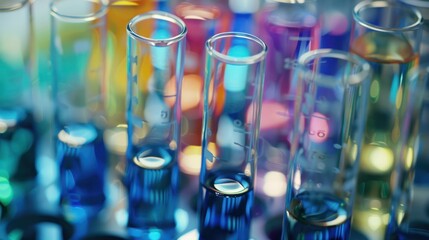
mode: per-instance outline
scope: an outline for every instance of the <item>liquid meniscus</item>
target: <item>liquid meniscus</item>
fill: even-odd
[[[151,145],[143,147],[145,149],[140,149],[128,166],[126,176],[128,188],[129,202],[128,232],[131,237],[137,239],[149,239],[154,233],[162,239],[174,239],[176,234],[176,224],[174,216],[178,200],[178,183],[179,179],[178,172],[178,167],[175,152],[170,150],[166,147],[160,146]]]
[[[253,188],[249,178],[243,174],[231,173],[212,173],[208,177],[206,182],[202,184],[200,217],[199,222],[199,227],[200,239],[245,239],[249,239],[251,218],[251,210],[253,203]]]
[[[331,194],[322,192],[304,192],[297,195],[292,199],[287,207],[284,224],[284,239],[349,239],[351,219],[347,211],[347,207],[346,203],[337,197]]]

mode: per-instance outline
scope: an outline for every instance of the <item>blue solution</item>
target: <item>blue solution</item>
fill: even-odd
[[[351,218],[346,209],[347,207],[345,203],[337,197],[328,193],[318,192],[304,192],[297,195],[291,200],[287,207],[284,221],[283,234],[283,239],[327,239],[332,240],[349,239],[351,227]]]
[[[57,158],[59,163],[60,169],[61,203],[66,214],[75,215],[75,218],[80,218],[83,214],[88,217],[94,216],[103,208],[106,198],[105,194],[106,166],[107,159],[106,150],[101,133],[93,126],[89,124],[77,124],[64,127],[58,134],[57,151]]]
[[[126,177],[126,182],[128,189],[128,233],[131,239],[168,240],[176,238],[176,223],[174,218],[179,198],[178,193],[179,171],[175,152],[161,146],[148,146],[135,152],[139,152],[128,162]]]
[[[250,236],[251,215],[253,202],[254,193],[250,178],[244,175],[230,172],[216,172],[208,175],[206,182],[202,183],[202,187],[200,190],[200,209],[199,230],[200,240],[222,239],[223,240],[248,240]]]

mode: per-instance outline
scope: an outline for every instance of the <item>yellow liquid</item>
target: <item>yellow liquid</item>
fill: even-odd
[[[370,239],[379,239],[383,238],[389,217],[393,192],[400,184],[395,179],[395,167],[399,161],[403,161],[399,154],[401,148],[400,140],[406,115],[411,74],[415,71],[418,64],[418,56],[414,52],[411,45],[401,36],[385,33],[371,32],[356,38],[351,47],[351,51],[370,62],[372,66],[373,74],[371,81],[369,106],[360,163],[356,196],[353,213],[354,218],[352,227],[363,233]],[[416,137],[411,134],[407,142],[412,143]],[[418,121],[415,116],[412,122]]]
[[[154,1],[138,0],[133,0],[129,1],[116,1],[109,6],[109,11],[107,15],[108,33],[108,40],[107,44],[108,48],[107,59],[107,84],[105,85],[106,97],[106,106],[108,125],[111,126],[115,126],[119,124],[125,123],[125,116],[127,76],[127,60],[126,56],[127,46],[127,34],[126,27],[130,20],[135,16],[154,9],[156,2]],[[144,69],[147,73],[143,75],[150,77],[149,68]],[[149,27],[146,31],[149,33],[150,29]]]

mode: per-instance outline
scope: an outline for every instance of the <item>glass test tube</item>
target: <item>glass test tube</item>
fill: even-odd
[[[34,113],[35,104],[33,100],[32,72],[33,68],[32,21],[32,7],[30,1],[22,0],[17,0],[13,1],[0,1],[0,27],[0,160],[0,180],[3,189],[0,194],[0,219],[8,215],[6,210],[13,200],[18,195],[18,189],[14,189],[12,183],[22,183],[34,181],[37,174],[36,165],[36,147],[38,139],[36,129],[36,125]]]
[[[127,51],[128,88],[127,99],[128,146],[126,154],[127,162],[125,181],[128,189],[128,232],[131,238],[142,239],[148,239],[154,234],[161,237],[158,239],[175,239],[176,233],[175,212],[178,200],[178,158],[180,142],[181,108],[181,88],[183,76],[185,47],[187,29],[185,23],[174,15],[160,11],[153,11],[135,16],[129,23],[127,27],[128,40]]]
[[[281,228],[281,220],[283,215],[286,179],[286,175],[288,167],[291,135],[293,126],[292,119],[280,114],[286,112],[293,113],[293,97],[296,90],[296,84],[293,71],[297,64],[297,59],[306,52],[319,48],[320,36],[319,11],[317,7],[317,1],[311,0],[307,1],[283,1],[277,0],[265,6],[256,16],[257,33],[267,44],[269,49],[266,60],[267,64],[265,75],[264,90],[262,108],[259,146],[258,169],[258,183],[255,193],[271,206],[264,209],[264,214],[268,215],[268,220],[278,219],[274,230],[277,234],[276,238],[280,238]]]
[[[107,39],[107,49],[106,82],[106,108],[107,128],[104,134],[104,140],[108,151],[109,163],[112,167],[119,175],[123,175],[126,161],[125,155],[127,144],[127,128],[125,116],[126,112],[127,71],[127,60],[126,55],[127,37],[126,26],[133,17],[143,12],[147,12],[156,9],[155,1],[127,0],[125,1],[112,1],[109,5],[109,9],[107,15],[107,24],[108,28]]]
[[[416,164],[415,169],[415,178],[414,180],[416,185],[420,185],[422,187],[429,187],[429,152],[427,147],[429,143],[429,85],[426,85],[425,89],[424,98],[425,98],[424,105],[422,109],[419,136],[419,146],[417,154]],[[426,71],[429,71],[429,1],[419,0],[400,0],[404,3],[417,8],[421,12],[424,19],[422,29],[422,40],[420,48],[420,55],[419,64],[422,69],[426,68]]]
[[[51,14],[51,56],[53,71],[53,90],[55,107],[54,112],[55,129],[54,134],[56,138],[56,156],[60,171],[61,203],[66,215],[74,218],[80,216],[80,212],[84,209],[85,215],[92,216],[96,214],[103,208],[106,196],[104,191],[106,178],[106,152],[103,140],[103,132],[106,120],[104,113],[104,92],[106,32],[106,21],[105,16],[107,8],[106,2],[99,0],[60,0],[52,2],[50,6]]]
[[[404,159],[400,156],[403,143],[411,147],[409,151],[414,151],[413,147],[416,136],[410,129],[404,126],[405,121],[417,121],[414,116],[407,116],[407,108],[409,99],[405,97],[411,86],[411,77],[418,68],[419,56],[418,52],[419,48],[421,33],[422,16],[418,11],[397,2],[379,1],[365,1],[356,5],[354,9],[354,32],[352,33],[350,51],[369,61],[373,69],[373,75],[371,81],[369,104],[361,156],[353,218],[353,230],[369,238],[384,239],[389,219],[395,191],[403,191],[402,183],[398,182],[402,173],[397,169]],[[401,136],[407,136],[405,143],[401,141]],[[375,220],[379,224],[372,224]]]
[[[184,76],[182,90],[182,124],[181,151],[179,161],[180,170],[186,174],[192,176],[198,176],[200,169],[201,147],[201,133],[202,127],[203,103],[204,50],[205,42],[212,36],[218,33],[227,31],[231,22],[231,14],[225,6],[218,1],[208,0],[188,0],[184,1],[177,1],[173,6],[173,13],[183,20],[188,28],[188,32],[186,36],[187,45],[185,55]]]
[[[415,179],[417,170],[416,165],[419,161],[426,161],[428,160],[416,158],[419,143],[416,139],[419,133],[422,135],[428,133],[425,131],[420,131],[422,120],[420,114],[427,109],[427,103],[428,99],[424,99],[427,89],[425,85],[428,84],[429,76],[428,68],[421,68],[420,70],[412,73],[409,77],[408,89],[404,92],[403,97],[408,105],[405,109],[406,113],[404,114],[406,118],[402,126],[404,130],[401,136],[401,148],[399,162],[397,168],[399,172],[398,176],[399,190],[396,194],[393,200],[391,215],[386,235],[386,239],[429,239],[429,212],[421,209],[428,209],[429,205],[429,198],[426,193],[428,189],[428,183],[416,182]]]
[[[291,150],[291,156],[286,198],[286,211],[284,215],[283,239],[348,239],[350,235],[352,210],[362,139],[371,70],[369,64],[358,57],[347,52],[329,49],[319,49],[302,55],[298,61],[297,73],[298,83],[295,102],[294,129]]]
[[[256,147],[257,143],[261,113],[261,102],[267,47],[263,41],[251,34],[232,32],[225,32],[213,36],[206,43],[206,53],[204,95],[204,107],[202,145],[202,161],[200,177],[199,203],[199,239],[249,239],[254,189],[257,151]]]

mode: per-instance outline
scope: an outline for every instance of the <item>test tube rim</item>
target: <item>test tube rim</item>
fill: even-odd
[[[310,61],[315,59],[320,56],[332,58],[340,59],[353,62],[353,63],[361,65],[362,69],[357,73],[352,74],[347,78],[347,82],[343,82],[344,85],[355,85],[360,84],[368,78],[371,72],[371,68],[369,63],[363,59],[356,55],[352,53],[344,51],[332,49],[317,49],[305,53],[299,57],[298,62],[298,68],[305,72],[303,74],[311,74],[305,67]],[[313,78],[315,83],[325,85],[333,85],[337,86],[338,82],[332,81],[318,80],[321,78]],[[329,78],[333,78],[330,76],[325,75],[324,79]],[[318,76],[323,75],[323,74],[318,73]]]
[[[89,14],[83,15],[76,15],[64,14],[56,8],[56,4],[60,2],[71,1],[71,2],[75,2],[77,0],[55,0],[50,3],[50,11],[52,16],[65,20],[67,20],[71,22],[87,22],[92,21],[96,19],[98,19],[106,15],[108,6],[108,0],[81,0],[83,1],[99,3],[100,5],[100,9]]]
[[[21,8],[27,4],[28,2],[29,4],[29,0],[19,0],[18,2],[17,0],[15,4],[13,1],[11,5],[7,5],[10,7],[5,6],[4,8],[3,5],[0,4],[0,12],[7,12],[17,10]]]
[[[420,11],[414,7],[405,5],[399,2],[383,1],[376,1],[367,0],[357,3],[353,10],[353,17],[355,22],[369,29],[380,32],[392,33],[399,32],[413,31],[418,29],[423,23],[423,17]],[[403,9],[404,8],[414,13],[417,19],[413,24],[399,28],[392,28],[384,27],[369,23],[362,18],[359,13],[362,9],[363,10],[374,7],[379,8],[394,7]]]
[[[159,11],[155,10],[140,14],[132,18],[128,24],[126,28],[128,33],[131,37],[135,39],[140,40],[150,45],[159,47],[164,46],[168,46],[172,44],[180,41],[186,36],[187,32],[187,27],[185,23],[181,19],[175,15],[164,11]],[[137,23],[149,19],[163,20],[178,25],[181,31],[176,35],[172,37],[163,39],[156,39],[142,36],[133,30],[133,25]]]
[[[268,51],[268,47],[264,41],[258,37],[254,35],[248,33],[240,32],[223,32],[214,35],[206,41],[206,50],[209,55],[214,57],[219,60],[228,64],[247,65],[256,63],[262,61],[265,57]],[[213,43],[217,40],[224,38],[228,38],[229,37],[236,37],[245,39],[253,41],[261,46],[261,50],[257,53],[247,57],[233,57],[222,53],[218,51],[213,47]]]
[[[412,5],[412,6],[416,7],[429,8],[429,1],[419,0],[399,0],[402,2],[406,4]]]

